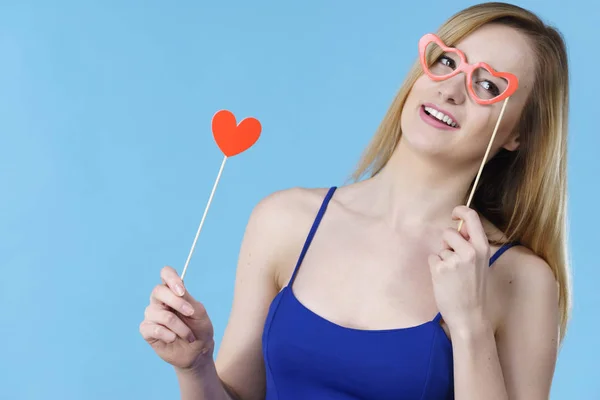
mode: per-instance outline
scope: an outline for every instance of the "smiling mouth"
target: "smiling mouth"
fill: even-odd
[[[428,106],[422,106],[423,110],[425,114],[441,123],[443,123],[452,128],[458,128],[458,124],[447,115]]]

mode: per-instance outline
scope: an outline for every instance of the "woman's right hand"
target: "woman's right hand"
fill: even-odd
[[[181,370],[199,369],[213,361],[214,343],[214,332],[212,324],[203,305],[192,297],[187,291],[176,271],[169,266],[162,268],[160,276],[163,283],[156,286],[153,290],[150,298],[150,302],[145,311],[145,318],[141,323],[139,329],[142,336],[163,360]]]

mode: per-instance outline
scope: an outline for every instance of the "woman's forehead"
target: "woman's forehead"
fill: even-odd
[[[464,53],[469,63],[485,62],[497,71],[504,72],[510,72],[518,77],[521,85],[530,85],[533,78],[535,62],[533,53],[526,37],[520,32],[510,27],[498,25],[488,25],[477,30],[467,36],[457,43],[455,47]]]

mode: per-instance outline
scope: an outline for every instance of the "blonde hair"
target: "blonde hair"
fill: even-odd
[[[554,28],[546,25],[534,14],[515,5],[495,2],[475,5],[457,13],[443,24],[436,34],[450,47],[483,25],[493,23],[511,26],[526,35],[537,58],[536,79],[519,124],[516,128],[520,134],[520,145],[518,150],[511,152],[502,149],[486,164],[472,203],[473,207],[505,233],[508,241],[516,241],[529,248],[548,263],[558,283],[560,319],[560,343],[564,338],[571,307],[570,272],[567,248],[567,226],[566,222],[567,192],[566,164],[567,160],[567,128],[569,95],[568,88],[568,68],[566,47],[560,33]],[[400,120],[403,107],[412,86],[423,73],[418,60],[412,68],[383,119],[374,137],[364,153],[352,177],[357,180],[366,175],[374,176],[386,165],[401,138]]]

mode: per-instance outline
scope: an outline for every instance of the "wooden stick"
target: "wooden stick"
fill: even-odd
[[[482,161],[469,197],[466,206],[469,207],[473,198],[476,189],[483,169],[485,165],[494,140],[502,118],[504,112],[508,101],[510,97],[507,97],[503,105],[499,116],[492,135],[489,142],[487,149]],[[458,228],[459,233],[464,221],[461,219]]]
[[[227,158],[225,155],[223,160],[216,179],[214,184],[208,201],[206,206],[200,223],[194,240],[182,273],[181,278],[183,281],[188,266],[195,248],[196,244],[202,228],[204,224],[208,211],[215,193],[216,189],[221,177]]]

